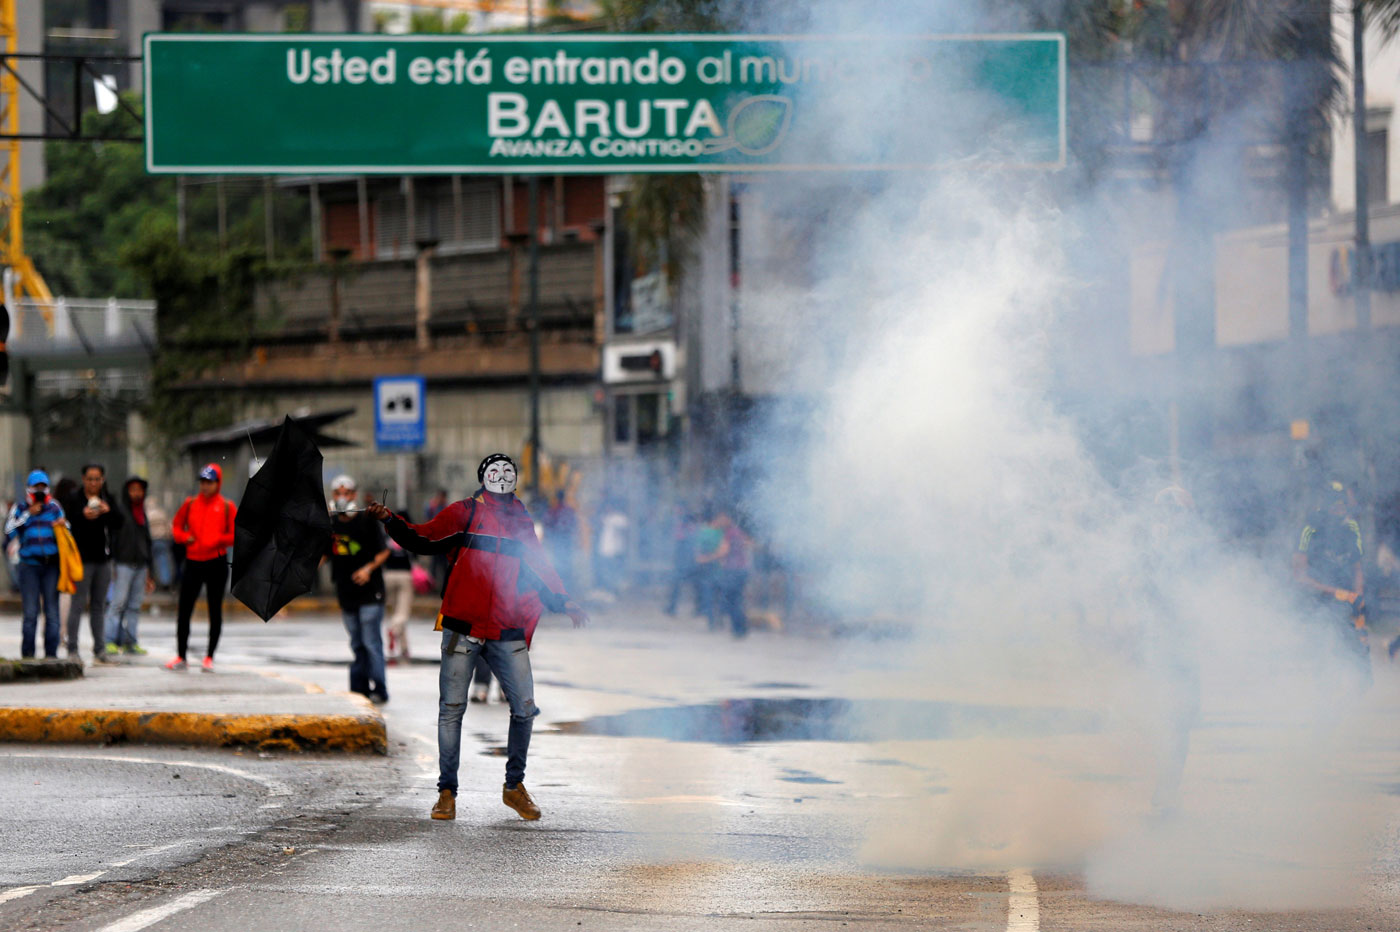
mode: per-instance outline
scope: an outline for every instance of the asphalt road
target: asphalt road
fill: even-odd
[[[507,715],[502,704],[469,707],[456,822],[429,821],[436,777],[434,636],[419,623],[412,642],[419,662],[391,667],[388,757],[238,753],[175,748],[0,745],[0,929],[37,930],[454,929],[908,929],[1047,930],[1400,929],[1400,737],[1391,724],[1400,705],[1400,674],[1382,666],[1372,695],[1348,719],[1367,740],[1346,749],[1351,790],[1344,813],[1328,809],[1325,797],[1307,797],[1315,823],[1351,819],[1366,827],[1366,843],[1338,848],[1334,834],[1284,821],[1287,832],[1317,830],[1298,850],[1264,832],[1209,830],[1246,811],[1212,806],[1216,788],[1265,806],[1278,775],[1244,766],[1273,747],[1277,727],[1219,712],[1194,737],[1183,815],[1165,826],[1152,820],[1150,780],[1123,747],[1130,728],[1108,714],[1057,701],[1028,706],[1012,681],[992,690],[950,674],[931,684],[916,655],[896,642],[837,641],[762,631],[742,642],[639,609],[600,614],[595,628],[576,632],[555,620],[542,627],[532,653],[540,708],[527,782],[545,817],[525,824],[499,802]],[[335,618],[228,623],[218,661],[344,689],[345,636]],[[172,638],[168,620],[149,619],[142,640],[153,650]],[[1161,908],[1193,893],[1202,906]]]

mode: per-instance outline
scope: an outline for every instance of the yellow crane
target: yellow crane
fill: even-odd
[[[0,44],[7,67],[0,71],[0,130],[7,138],[0,140],[0,267],[11,269],[14,275],[15,299],[26,296],[40,303],[47,323],[52,326],[51,306],[53,297],[46,283],[24,250],[23,235],[23,207],[20,162],[20,141],[15,137],[20,133],[19,112],[20,84],[13,70],[18,41],[16,0],[0,0]],[[15,312],[12,316],[17,328],[23,317]]]

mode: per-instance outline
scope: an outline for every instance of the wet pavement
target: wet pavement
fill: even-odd
[[[1093,733],[1101,727],[1100,717],[1091,712],[1053,709],[1028,709],[940,702],[887,700],[853,700],[830,698],[758,698],[722,700],[714,703],[643,709],[554,725],[556,733],[661,738],[670,740],[736,744],[759,742],[806,741],[870,742],[875,741],[965,739],[976,737],[1010,738]]]
[[[411,636],[417,662],[390,667],[386,757],[214,752],[121,745],[95,749],[0,747],[0,779],[20,792],[2,819],[7,853],[0,861],[0,928],[19,930],[466,929],[903,929],[1400,929],[1398,848],[1400,743],[1389,738],[1367,749],[1361,815],[1382,837],[1375,857],[1356,871],[1361,884],[1345,905],[1295,911],[1165,910],[1151,906],[1151,885],[1134,901],[1114,902],[1088,893],[1105,838],[1130,846],[1152,842],[1151,770],[1116,751],[1126,726],[1116,710],[1083,708],[1070,701],[1036,704],[1012,681],[995,689],[951,675],[934,684],[914,659],[881,646],[761,632],[742,642],[638,607],[600,615],[593,630],[575,631],[554,618],[541,627],[532,652],[540,708],[526,783],[545,813],[540,823],[523,823],[499,801],[507,713],[499,702],[468,707],[456,822],[432,822],[426,814],[436,795],[436,639],[420,621]],[[335,691],[347,687],[345,633],[335,618],[228,623],[219,663]],[[1246,787],[1255,776],[1229,771],[1241,748],[1265,739],[1266,725],[1221,714],[1196,734],[1189,783],[1181,832],[1214,787]],[[1224,853],[1236,864],[1260,865],[1265,886],[1308,866],[1275,867],[1291,856],[1262,839],[1241,839]],[[1202,834],[1173,849],[1177,857],[1141,870],[1182,872],[1217,855],[1218,835]],[[1381,669],[1373,706],[1355,720],[1380,729],[1396,707],[1400,675]],[[142,631],[148,648],[173,637],[169,621],[155,618]]]

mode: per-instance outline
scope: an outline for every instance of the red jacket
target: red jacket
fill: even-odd
[[[427,522],[414,526],[395,514],[385,523],[388,534],[403,548],[415,553],[449,553],[451,566],[441,608],[445,628],[489,640],[501,639],[504,632],[522,631],[528,645],[544,608],[561,613],[567,600],[564,585],[552,567],[534,531],[534,524],[522,503],[513,496],[504,504],[483,491],[471,499],[452,503]]]
[[[172,522],[175,543],[187,545],[186,557],[191,560],[206,561],[224,556],[234,541],[235,505],[216,490],[211,496],[202,494],[186,499],[177,512]]]

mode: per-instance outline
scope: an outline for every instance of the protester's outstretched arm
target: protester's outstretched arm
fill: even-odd
[[[560,614],[567,614],[572,620],[576,628],[586,627],[589,623],[589,617],[582,607],[565,592],[554,592],[529,565],[521,560],[517,587],[522,590],[533,589],[538,593],[542,603],[548,611]]]
[[[384,527],[389,536],[405,550],[413,553],[427,555],[448,553],[464,544],[463,518],[454,512],[455,507],[445,509],[430,521],[422,525],[411,525],[381,503],[370,501],[365,508],[369,513],[384,523]],[[446,516],[448,520],[441,520]]]

